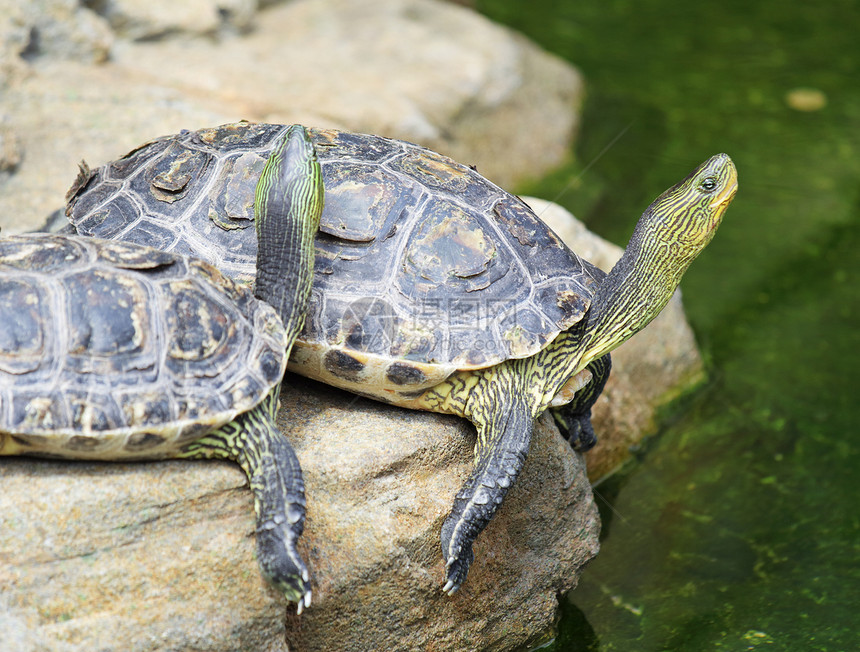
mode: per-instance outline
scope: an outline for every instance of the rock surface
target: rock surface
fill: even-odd
[[[549,418],[541,420],[527,464],[501,511],[476,543],[476,560],[465,585],[453,599],[440,592],[444,576],[438,530],[470,465],[474,433],[465,421],[388,407],[289,375],[279,420],[303,463],[310,511],[301,549],[313,572],[314,602],[301,616],[287,615],[286,636],[291,650],[411,650],[437,644],[437,649],[512,649],[550,627],[557,608],[557,595],[574,585],[580,568],[597,552],[598,519],[581,458],[570,451]],[[219,463],[82,464],[0,458],[3,491],[0,495],[0,585],[4,586],[0,615],[0,649],[16,641],[17,650],[284,650],[284,603],[259,577],[254,559],[252,499],[239,468]]]
[[[86,5],[101,7],[103,16],[65,0],[0,0],[11,8],[0,20],[0,127],[17,140],[15,164],[0,162],[0,229],[16,233],[41,224],[48,213],[60,207],[81,159],[98,166],[157,136],[244,119],[333,127],[381,134],[418,142],[475,166],[501,186],[549,170],[567,155],[576,127],[582,84],[577,71],[516,34],[465,8],[436,0],[299,0],[271,6],[254,15],[243,0],[144,3],[121,0]],[[50,44],[38,36],[51,33]]]

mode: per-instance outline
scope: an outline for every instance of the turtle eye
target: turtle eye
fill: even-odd
[[[716,189],[717,185],[717,181],[715,177],[706,177],[701,183],[701,188],[706,192],[711,192]]]

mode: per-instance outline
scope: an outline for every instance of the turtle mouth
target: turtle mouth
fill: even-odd
[[[735,172],[721,192],[720,191],[710,204],[710,208],[715,209],[725,208],[732,200],[738,188],[737,176]]]

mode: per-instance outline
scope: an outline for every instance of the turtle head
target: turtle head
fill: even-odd
[[[663,193],[647,208],[638,221],[624,254],[598,288],[593,298],[582,342],[581,368],[615,348],[648,324],[670,300],[684,273],[692,262],[711,240],[737,190],[737,170],[727,154],[718,154],[705,161],[683,180]]]
[[[704,162],[683,180],[663,193],[652,203],[641,217],[631,240],[631,246],[637,238],[644,249],[639,254],[663,260],[655,261],[656,265],[666,267],[666,272],[676,275],[678,280],[692,261],[711,240],[737,190],[737,171],[731,159],[725,154],[718,154]]]

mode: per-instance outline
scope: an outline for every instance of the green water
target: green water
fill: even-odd
[[[694,264],[682,283],[687,311],[709,366],[710,382],[667,412],[662,431],[641,450],[636,462],[598,487],[604,524],[602,551],[565,601],[555,650],[860,650],[860,485],[860,412],[860,189],[860,2],[844,0],[814,3],[746,0],[678,3],[672,0],[483,1],[477,8],[499,22],[510,24],[546,48],[580,67],[590,91],[573,163],[533,187],[520,189],[560,201],[600,233],[623,245],[639,213],[655,196],[711,154],[725,150],[739,169],[739,191],[715,240]],[[800,111],[788,98],[795,89],[810,89],[811,105]]]

